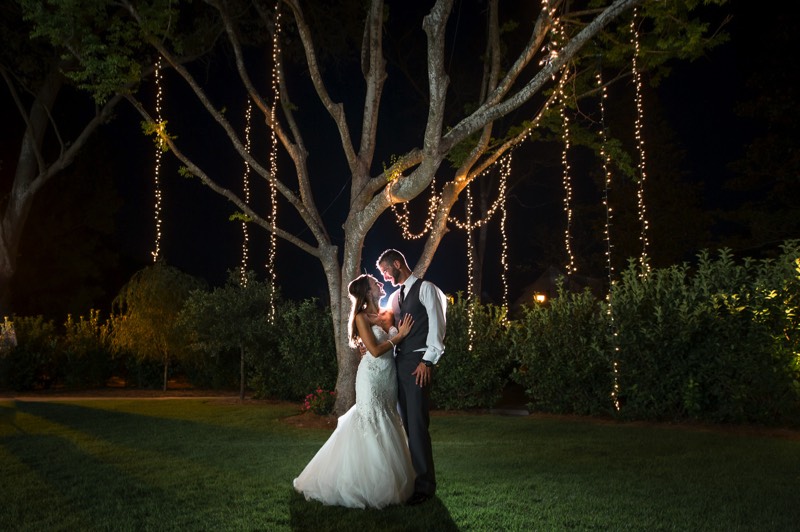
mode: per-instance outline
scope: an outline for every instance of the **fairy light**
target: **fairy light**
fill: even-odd
[[[501,256],[501,281],[503,289],[502,300],[502,306],[507,312],[508,304],[508,284],[507,280],[508,266],[508,241],[506,229],[507,213],[506,207],[507,197],[507,182],[510,175],[513,149],[498,161],[500,170],[500,178],[497,197],[482,219],[472,221],[473,211],[473,199],[469,184],[466,188],[466,221],[462,222],[452,216],[449,220],[457,227],[465,231],[467,235],[486,224],[492,219],[495,213],[500,212]],[[472,350],[474,338],[474,307],[473,300],[476,296],[472,293],[474,274],[473,255],[472,246],[467,245],[468,261],[468,278],[467,299],[470,305],[468,317],[468,350]],[[478,177],[481,177],[495,165],[491,165]],[[504,322],[508,321],[505,316]]]
[[[630,26],[631,34],[631,42],[633,46],[632,71],[635,88],[635,104],[636,108],[635,137],[636,146],[639,156],[639,184],[637,194],[638,215],[641,226],[640,239],[642,246],[642,251],[640,259],[643,275],[650,273],[650,267],[647,261],[649,224],[646,217],[646,208],[644,198],[644,193],[646,177],[646,159],[644,138],[642,133],[643,123],[642,80],[637,64],[640,50],[637,23],[638,8],[634,8]]]
[[[280,101],[280,42],[281,22],[280,1],[277,1],[275,11],[275,28],[273,39],[272,61],[273,59],[272,80],[273,101],[270,113],[270,124],[276,124],[276,109]],[[277,177],[278,167],[277,163],[278,147],[278,141],[275,127],[271,127],[271,141],[270,164],[271,179],[269,180],[270,210],[267,221],[273,228],[277,227]],[[275,267],[275,261],[277,242],[276,234],[274,230],[270,232],[267,273],[271,288],[270,293],[270,307],[268,319],[270,323],[274,323],[276,312],[274,296],[277,284],[277,275]]]
[[[501,261],[502,271],[501,278],[503,290],[502,300],[502,305],[504,309],[508,310],[508,241],[506,229],[507,215],[507,181],[511,171],[512,152],[501,160],[501,175],[499,196],[503,198],[501,206],[500,228],[501,238]],[[502,321],[507,322],[507,311]]]
[[[249,240],[248,225],[246,221],[242,221],[242,231],[243,235],[242,252],[242,258],[240,268],[240,282],[243,287],[246,286],[249,257]],[[248,98],[248,103],[245,115],[245,150],[250,154],[251,144],[251,126],[252,100]],[[250,165],[245,159],[243,177],[243,192],[245,204],[249,205],[250,201],[250,187],[249,183]]]
[[[469,187],[465,187],[467,196],[467,219],[464,223],[452,216],[448,217],[448,222],[460,229],[469,232],[481,227],[490,221],[496,212],[500,212],[502,282],[503,290],[503,305],[507,312],[508,304],[508,284],[507,280],[508,262],[508,240],[506,231],[507,215],[506,205],[507,195],[507,183],[511,170],[511,163],[513,151],[532,137],[533,133],[550,105],[549,101],[521,136],[519,136],[509,148],[507,154],[490,165],[472,180],[480,178],[491,170],[498,163],[501,169],[501,177],[498,196],[487,211],[482,219],[472,221],[471,194]],[[436,212],[442,196],[437,194],[434,181],[430,186],[431,193],[427,215],[420,233],[413,233],[410,229],[410,214],[407,203],[390,206],[401,229],[403,237],[408,240],[419,239],[432,230]],[[556,41],[551,41],[543,50],[546,56],[539,62],[540,66],[546,65],[558,58],[559,48]],[[556,34],[563,31],[560,19],[556,16],[557,8],[550,6],[548,0],[542,0],[542,8],[553,21]],[[468,271],[469,281],[467,297],[472,300],[472,287],[473,263],[472,250],[468,246]],[[562,76],[555,91],[563,94],[563,88],[568,76]],[[471,351],[473,338],[472,323],[473,316],[470,310],[469,332],[470,336],[469,347]]]
[[[609,285],[607,297],[607,312],[612,339],[613,356],[612,361],[612,375],[613,381],[612,385],[611,398],[616,411],[620,411],[619,394],[619,359],[620,351],[618,339],[618,332],[614,318],[613,309],[613,291],[614,287],[611,232],[613,212],[610,202],[609,194],[612,182],[611,157],[608,148],[608,137],[605,118],[605,101],[607,97],[607,90],[603,83],[602,74],[599,70],[596,75],[597,85],[600,89],[600,135],[601,139],[600,148],[604,177],[603,203],[606,211],[605,232],[607,270]]]
[[[612,260],[612,248],[611,231],[613,215],[613,209],[610,204],[610,191],[612,182],[611,157],[608,148],[608,136],[606,128],[605,111],[605,101],[607,98],[607,90],[603,83],[602,72],[597,72],[596,77],[597,85],[600,89],[600,100],[599,104],[600,110],[600,151],[604,176],[603,204],[605,209],[605,221],[604,236],[606,247],[606,266],[609,284],[610,288],[612,284],[614,271]]]
[[[164,141],[159,134],[156,139],[154,178],[154,188],[155,204],[154,208],[155,230],[155,238],[154,249],[151,253],[154,263],[158,261],[161,256],[161,240],[162,220],[161,216],[162,206],[162,192],[160,184],[160,171],[162,155],[164,150]],[[160,129],[162,126],[162,117],[161,112],[162,96],[161,73],[161,57],[156,62],[154,76],[156,84],[156,101],[155,105],[156,119]]]
[[[419,233],[413,233],[410,228],[411,224],[409,219],[411,218],[407,203],[403,203],[400,207],[394,204],[390,207],[394,213],[396,220],[402,231],[402,236],[407,240],[413,240],[421,238],[433,230],[433,226],[436,212],[440,203],[441,195],[436,193],[436,182],[435,177],[430,185],[431,195],[428,201],[428,209],[427,216],[422,229]],[[390,181],[400,177],[400,175],[390,177]]]
[[[565,248],[568,259],[568,263],[566,267],[567,274],[570,275],[576,271],[575,262],[571,244],[572,240],[571,234],[573,213],[571,199],[572,201],[572,182],[568,154],[571,143],[569,118],[566,113],[566,103],[563,91],[560,96],[561,104],[559,112],[562,120],[562,136],[563,148],[561,157],[562,169],[562,180],[564,188],[564,209],[566,216],[565,241]]]
[[[468,351],[472,351],[474,340],[474,311],[477,302],[474,299],[473,289],[474,279],[474,264],[473,247],[470,241],[472,229],[465,231],[467,238],[468,270],[467,295],[468,315]],[[466,185],[466,218],[467,224],[470,224],[472,217],[473,202],[470,184]]]

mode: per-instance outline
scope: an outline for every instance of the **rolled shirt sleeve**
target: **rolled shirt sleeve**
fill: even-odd
[[[436,365],[444,352],[444,345],[446,318],[447,299],[444,293],[437,287],[433,283],[423,280],[420,287],[419,296],[420,301],[426,309],[428,317],[428,332],[425,352],[422,359],[430,361]]]

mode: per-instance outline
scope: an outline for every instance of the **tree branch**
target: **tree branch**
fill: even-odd
[[[337,126],[345,156],[352,174],[355,175],[358,167],[358,159],[354,149],[342,104],[333,102],[329,95],[322,79],[317,60],[310,29],[308,26],[297,0],[284,0],[290,7],[295,17],[296,24],[305,53],[311,79],[319,98]]]
[[[277,179],[253,157],[248,152],[235,131],[223,114],[212,105],[205,92],[188,71],[163,45],[159,40],[147,34],[148,41],[171,65],[187,83],[211,117],[218,123],[227,135],[233,146],[243,159],[247,161],[251,169],[275,185],[277,189],[297,211],[319,243],[327,242],[327,236],[323,228],[317,224],[317,218],[308,210],[304,204],[284,183]],[[144,32],[144,25],[134,7],[127,0],[125,3],[133,17]],[[163,139],[168,140],[165,135],[161,135]],[[144,111],[143,107],[140,112]]]
[[[245,214],[259,225],[283,239],[293,244],[302,250],[316,257],[320,256],[319,249],[310,245],[304,241],[289,233],[268,223],[254,211],[232,191],[220,186],[201,168],[182,152],[169,135],[161,135],[161,139],[184,165],[207,186],[216,193],[224,197],[236,205]],[[132,96],[128,95],[126,98],[145,120],[152,123],[154,119],[144,108],[142,104]]]

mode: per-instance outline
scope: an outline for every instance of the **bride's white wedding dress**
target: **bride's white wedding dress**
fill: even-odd
[[[376,358],[367,353],[362,357],[356,375],[356,404],[339,418],[335,431],[294,481],[294,488],[308,499],[318,500],[325,504],[356,508],[382,508],[388,505],[402,503],[412,495],[415,475],[407,444],[407,439],[397,409],[397,389],[396,370],[393,354],[391,350]],[[388,334],[376,324],[372,329],[379,344],[398,332],[393,326]]]

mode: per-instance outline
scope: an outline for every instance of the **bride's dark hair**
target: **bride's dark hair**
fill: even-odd
[[[368,274],[362,274],[349,283],[348,290],[352,304],[348,328],[349,334],[349,342],[351,347],[356,347],[359,339],[357,328],[355,324],[355,316],[367,307],[370,288],[370,280],[375,278]]]

